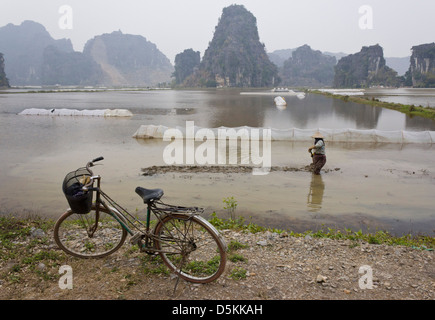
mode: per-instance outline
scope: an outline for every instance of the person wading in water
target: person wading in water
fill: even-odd
[[[308,151],[312,155],[313,161],[313,170],[314,174],[319,175],[322,168],[325,164],[326,162],[326,158],[324,138],[320,133],[321,132],[317,132],[311,137],[315,139],[314,144],[314,145],[309,148]]]

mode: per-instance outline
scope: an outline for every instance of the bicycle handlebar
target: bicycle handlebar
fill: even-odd
[[[103,158],[105,157],[100,156],[101,157],[98,157],[92,160],[92,164],[93,162],[97,162],[105,159]]]
[[[101,157],[98,157],[94,159],[93,160],[88,162],[86,166],[87,170],[91,172],[92,173],[89,168],[94,166],[94,162],[98,162],[99,161],[104,160],[104,157],[100,156]]]
[[[91,169],[89,168],[94,166],[94,162],[97,162],[105,159],[101,156],[96,158],[91,161],[88,162],[86,166],[87,171],[89,172],[91,176],[91,180],[90,183],[89,183],[84,186],[83,185],[83,189],[86,189],[93,184],[93,178],[94,174],[93,173]]]

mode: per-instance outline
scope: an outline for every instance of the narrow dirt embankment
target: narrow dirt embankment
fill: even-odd
[[[269,231],[254,233],[231,230],[221,230],[229,248],[226,272],[216,281],[205,285],[188,283],[182,280],[177,283],[176,278],[168,272],[159,258],[145,255],[126,243],[118,253],[103,259],[83,260],[67,256],[56,247],[49,230],[32,229],[31,235],[2,244],[0,255],[0,299],[7,300],[17,299],[24,300],[44,299],[49,300],[77,299],[104,300],[110,299],[147,300],[205,300],[209,299],[228,300],[287,300],[302,299],[315,300],[330,299],[375,300],[406,299],[433,300],[435,296],[435,267],[434,252],[424,247],[416,248],[400,246],[370,244],[362,241],[336,240],[308,236],[296,237],[283,233],[273,233]],[[65,279],[66,271],[61,266],[69,266],[71,278]]]

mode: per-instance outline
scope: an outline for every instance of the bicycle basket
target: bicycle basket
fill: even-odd
[[[72,211],[79,214],[85,214],[90,212],[92,205],[93,191],[83,191],[82,188],[84,186],[86,178],[90,178],[90,174],[86,168],[80,168],[67,174],[64,179],[62,186],[63,191]]]

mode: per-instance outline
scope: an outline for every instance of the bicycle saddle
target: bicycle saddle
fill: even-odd
[[[136,187],[135,191],[144,201],[144,203],[147,203],[155,200],[159,200],[163,195],[164,193],[162,189],[148,189],[140,187]]]

